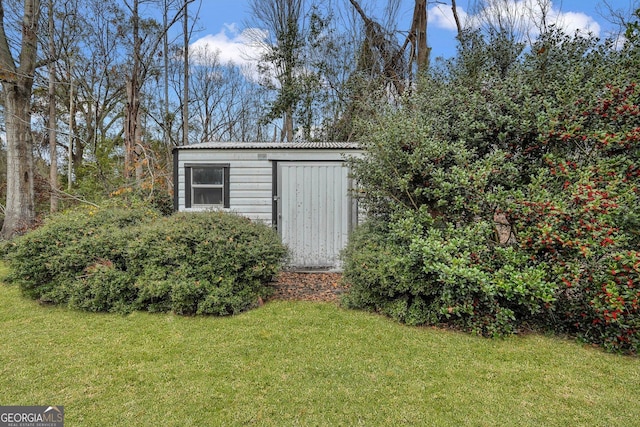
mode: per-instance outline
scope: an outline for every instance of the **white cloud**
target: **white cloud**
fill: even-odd
[[[193,59],[197,62],[197,52],[218,52],[218,58],[221,63],[226,64],[230,63],[239,67],[244,70],[253,70],[248,72],[252,74],[256,67],[256,59],[259,58],[263,50],[264,43],[268,37],[268,33],[264,30],[256,28],[251,28],[240,30],[236,24],[225,24],[224,28],[220,30],[217,34],[209,34],[197,40],[190,45],[190,50],[194,55]]]
[[[577,31],[584,35],[591,33],[596,36],[600,35],[601,28],[597,21],[591,17],[581,12],[560,12],[556,17],[557,25],[569,34],[573,34]]]
[[[509,22],[518,27],[525,36],[536,37],[540,32],[540,25],[544,15],[547,25],[553,24],[567,33],[572,35],[577,31],[583,35],[592,34],[596,36],[600,35],[601,27],[594,18],[584,13],[571,11],[563,12],[552,3],[548,1],[548,8],[544,14],[541,4],[545,1],[533,0],[496,0],[488,2],[489,6],[476,14],[470,15],[462,8],[458,7],[457,11],[463,26],[479,27],[483,22]],[[455,21],[450,6],[435,5],[429,9],[429,22],[438,28],[447,30],[456,31]]]
[[[429,23],[434,25],[439,28],[448,30],[457,31],[456,25],[451,6],[438,4],[428,9],[428,19]],[[463,9],[458,7],[457,10],[458,16],[463,26],[468,18],[467,14]]]

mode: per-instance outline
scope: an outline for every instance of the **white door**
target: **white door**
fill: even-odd
[[[339,268],[339,254],[346,244],[354,215],[349,190],[348,168],[344,162],[278,162],[277,167],[277,197],[278,229],[283,242],[289,247],[291,254],[291,266],[301,268]]]

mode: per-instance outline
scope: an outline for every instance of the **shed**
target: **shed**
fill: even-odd
[[[290,267],[300,269],[340,269],[339,254],[346,244],[350,232],[358,220],[358,206],[350,191],[353,185],[346,160],[351,156],[358,156],[361,152],[357,144],[326,142],[252,143],[209,142],[174,148],[174,209],[180,211],[227,210],[268,224],[276,229],[284,244],[288,246],[291,254]]]

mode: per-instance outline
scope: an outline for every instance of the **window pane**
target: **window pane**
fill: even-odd
[[[192,184],[204,184],[223,185],[223,177],[224,175],[222,167],[192,167]]]
[[[197,205],[223,205],[223,192],[222,188],[193,188],[193,197],[192,204]]]

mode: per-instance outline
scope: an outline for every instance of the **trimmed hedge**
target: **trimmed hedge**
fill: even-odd
[[[12,269],[9,281],[18,284],[25,295],[39,300],[89,311],[130,312],[134,310],[171,311],[180,314],[202,314],[225,315],[238,313],[254,306],[270,292],[266,285],[278,272],[287,253],[273,229],[233,214],[218,212],[196,213],[181,213],[164,218],[152,208],[90,208],[82,207],[50,218],[42,227],[16,239],[9,247],[8,256]]]

